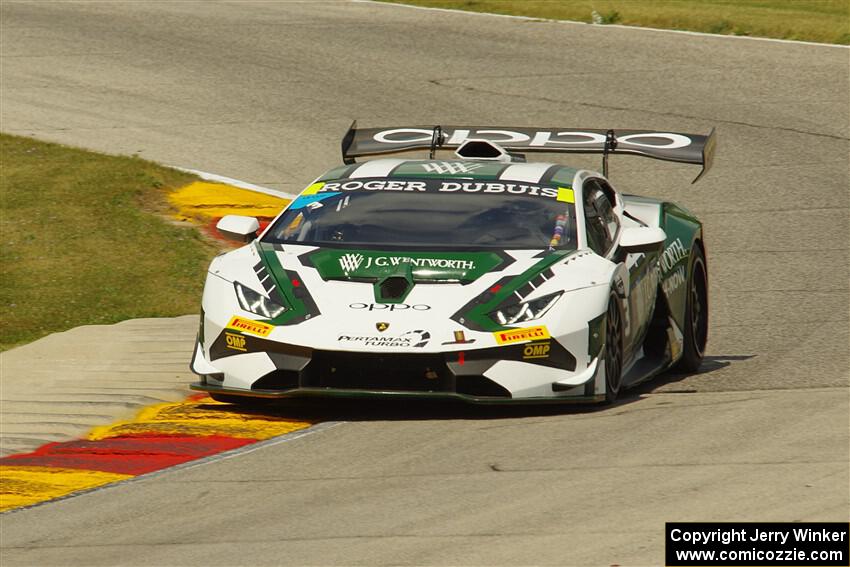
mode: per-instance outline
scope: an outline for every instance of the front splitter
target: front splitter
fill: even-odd
[[[523,404],[576,404],[599,403],[605,400],[604,395],[577,397],[535,397],[521,398],[479,397],[451,392],[383,390],[326,388],[307,387],[284,390],[248,390],[228,388],[198,382],[190,384],[190,389],[209,393],[250,398],[275,399],[313,398],[348,398],[458,400],[472,404],[490,405]]]

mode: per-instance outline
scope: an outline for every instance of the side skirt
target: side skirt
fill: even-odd
[[[652,378],[669,368],[677,357],[680,350],[676,344],[674,325],[669,315],[670,311],[666,299],[660,286],[659,286],[650,324],[642,346],[636,354],[636,359],[624,373],[623,382],[624,388],[631,388]]]
[[[652,378],[664,371],[670,366],[670,362],[669,358],[652,358],[644,356],[633,364],[629,370],[623,375],[623,384],[625,388],[631,388]]]

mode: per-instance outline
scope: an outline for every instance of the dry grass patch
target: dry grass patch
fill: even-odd
[[[602,24],[617,24],[733,35],[741,35],[850,45],[850,3],[846,0],[385,0],[423,6],[524,16],[548,19],[560,19]]]
[[[133,157],[110,156],[21,137],[0,134],[0,268],[3,274],[0,295],[0,351],[48,334],[86,324],[106,324],[137,317],[165,317],[197,312],[206,268],[216,249],[204,241],[196,228],[172,224],[160,214],[168,209],[166,191],[196,180],[194,176]]]

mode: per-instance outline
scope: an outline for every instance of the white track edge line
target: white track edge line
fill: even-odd
[[[0,513],[0,517],[62,501],[92,493],[106,490],[120,486],[159,477],[170,473],[194,468],[215,462],[247,454],[260,449],[296,440],[347,423],[341,421],[320,422],[312,426],[233,449],[139,475],[87,489],[78,490],[65,495],[24,506],[13,508]]]
[[[575,25],[590,26],[597,28],[608,28],[632,30],[641,30],[698,36],[703,37],[749,40],[835,48],[850,49],[850,45],[845,45],[762,37],[716,34],[684,30],[673,30],[669,29],[617,24],[599,24],[570,20],[564,20],[525,16],[472,11],[456,9],[431,7],[374,0],[348,0],[349,2],[399,7],[459,14],[498,17],[528,21],[558,23]]]
[[[297,195],[274,189],[261,186],[236,179],[216,174],[194,169],[180,167],[171,165],[170,168],[196,175],[204,180],[213,181],[233,186],[239,188],[257,192],[276,197],[291,199],[297,198]]]

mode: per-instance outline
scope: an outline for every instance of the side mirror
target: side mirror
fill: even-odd
[[[236,215],[226,215],[219,220],[216,227],[220,234],[227,239],[246,243],[254,240],[257,236],[257,232],[259,229],[259,223],[256,218]]]
[[[650,252],[660,250],[666,238],[666,234],[663,229],[656,227],[629,227],[622,230],[619,242],[619,247],[626,252],[631,253]]]

